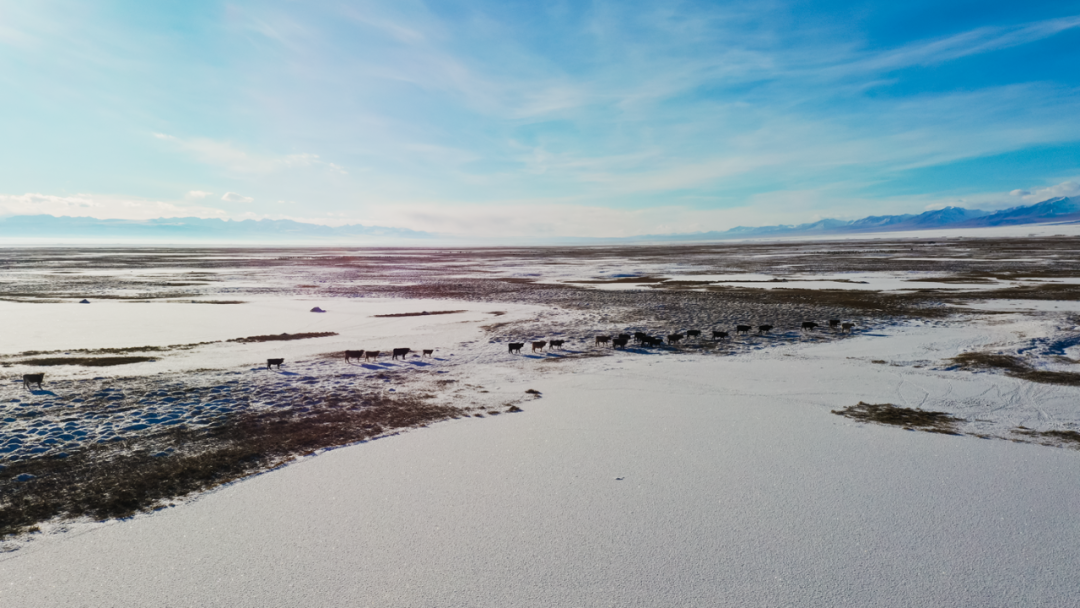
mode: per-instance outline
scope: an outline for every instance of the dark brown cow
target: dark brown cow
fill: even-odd
[[[534,341],[536,342],[531,342],[532,352],[540,351],[542,352],[547,343],[546,341]]]
[[[407,348],[394,348],[392,351],[392,360],[398,359],[399,357],[404,360],[407,356],[411,349]]]
[[[753,328],[749,325],[737,325],[736,330],[737,333],[744,334],[746,334]]]
[[[769,332],[773,329],[773,325],[765,324],[767,325],[760,325],[758,326],[758,330],[759,334],[767,333]]]
[[[713,338],[716,339],[728,338],[729,336],[728,332],[724,331],[713,330],[712,333]]]
[[[350,362],[350,359],[360,360],[364,354],[364,350],[345,350],[345,358],[346,362]]]
[[[676,344],[684,338],[682,334],[675,333],[667,336],[668,344]]]
[[[814,322],[802,322],[801,329],[804,331],[811,331],[817,327],[818,327],[818,324]]]
[[[509,343],[509,354],[520,354],[521,350],[525,344],[523,343]]]
[[[434,349],[423,349],[422,352],[422,357],[434,356],[433,355]]]
[[[855,324],[852,322],[846,322],[842,324],[841,329],[842,333],[850,333],[850,332],[853,328]]]
[[[644,345],[652,347],[661,346],[663,345],[663,340],[658,337],[645,336],[641,341]]]
[[[365,361],[372,360],[376,360],[381,353],[381,351],[365,351],[364,356]]]
[[[44,376],[44,373],[38,373],[36,374],[24,374],[23,377],[24,383],[24,387],[28,390],[30,390],[30,384],[37,384],[39,389],[41,389]]]
[[[828,325],[830,329],[834,329],[834,330],[842,323],[840,322],[842,321],[833,319],[828,321]]]
[[[609,336],[595,336],[595,345],[599,345],[606,344],[610,341],[611,337]]]
[[[612,348],[622,348],[626,346],[629,341],[629,337],[623,338],[624,337],[619,337],[612,340]]]
[[[279,370],[281,365],[284,361],[284,358],[278,358],[274,359],[267,359],[267,370],[271,369],[271,366],[276,366]]]
[[[565,342],[565,340],[551,340],[550,343],[550,347],[553,348],[558,348],[561,350],[563,345]]]

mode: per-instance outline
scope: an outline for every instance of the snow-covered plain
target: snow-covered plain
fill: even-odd
[[[467,397],[485,403],[520,403],[521,413],[456,420],[315,455],[151,514],[110,522],[56,522],[0,552],[0,605],[37,606],[430,606],[1064,606],[1080,604],[1080,502],[1079,451],[1030,443],[1015,429],[1080,430],[1080,387],[1033,383],[997,373],[959,370],[947,360],[966,351],[1018,355],[1040,369],[1074,371],[1080,336],[1074,301],[996,299],[954,306],[958,313],[946,317],[862,320],[853,336],[779,326],[772,336],[754,335],[672,349],[614,351],[589,344],[592,334],[632,329],[611,309],[569,308],[537,302],[388,297],[367,293],[252,292],[236,285],[296,284],[276,273],[276,278],[244,276],[191,294],[142,302],[95,300],[89,305],[31,302],[24,294],[0,304],[13,323],[5,335],[5,411],[81,412],[68,399],[83,386],[119,385],[144,408],[176,404],[153,385],[164,382],[206,385],[197,406],[274,407],[272,397],[302,382],[315,387],[370,381],[388,370],[413,380],[388,382],[383,390],[409,391],[439,378],[478,389]],[[252,335],[336,331],[339,336],[253,344],[221,342],[161,353],[158,361],[105,369],[49,368],[44,391],[26,392],[21,385],[21,351],[190,344]],[[950,412],[964,420],[958,437],[857,423],[830,412],[863,401]],[[335,354],[346,348],[394,348],[437,348],[435,358],[348,365]],[[564,351],[510,355],[505,342],[556,337],[569,340]],[[663,302],[673,330],[695,326],[698,312]],[[384,318],[375,314],[465,309],[446,315]],[[267,356],[287,356],[282,373],[259,365]],[[190,299],[228,299],[244,304],[192,304]],[[513,277],[525,264],[501,269]],[[271,401],[240,398],[251,391]]]

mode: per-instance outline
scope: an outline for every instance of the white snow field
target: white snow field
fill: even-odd
[[[1080,454],[1071,450],[854,423],[829,411],[861,400],[913,405],[950,396],[994,404],[994,395],[1025,390],[1015,378],[874,364],[866,356],[910,359],[1002,336],[994,327],[979,335],[924,325],[827,344],[787,345],[734,357],[620,355],[570,361],[576,369],[551,373],[539,362],[490,362],[473,370],[475,381],[500,394],[519,395],[531,387],[543,393],[517,414],[447,422],[388,438],[330,451],[214,491],[179,507],[108,524],[90,524],[36,540],[0,558],[0,606],[867,606],[1067,606],[1080,604]],[[1040,386],[1050,401],[1080,403],[1076,387]]]
[[[1080,442],[1080,388],[1075,381],[1080,367],[1080,246],[1073,237],[1011,240],[885,241],[525,250],[191,250],[9,251],[12,263],[0,269],[0,372],[0,489],[32,488],[51,474],[20,483],[19,466],[75,462],[84,453],[119,459],[175,429],[207,430],[249,413],[286,412],[302,417],[343,394],[404,396],[455,408],[457,418],[418,428],[389,427],[374,440],[328,449],[204,493],[154,501],[153,510],[124,520],[49,519],[34,533],[0,539],[0,607],[283,606],[460,607],[1080,607]],[[832,412],[861,403],[946,412],[957,418],[954,436],[858,422]],[[703,334],[675,345],[617,349],[596,345],[594,336],[641,331],[656,337],[692,329]],[[567,340],[562,350],[508,352],[510,342]],[[1022,368],[960,365],[964,354],[1016,361]],[[377,361],[345,362],[344,349],[383,350]],[[139,354],[139,361],[99,367],[79,360]],[[398,347],[435,350],[434,356],[387,360]],[[239,337],[320,334],[289,341],[235,342]],[[24,387],[21,374],[44,371],[43,387]],[[743,324],[775,324],[773,331],[735,333]],[[856,323],[850,334],[827,326],[832,318]],[[637,276],[674,279],[669,284],[633,283]],[[267,369],[266,358],[286,358],[281,369]],[[379,317],[427,311],[454,314]]]

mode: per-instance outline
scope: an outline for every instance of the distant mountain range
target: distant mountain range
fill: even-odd
[[[862,233],[905,231],[944,228],[970,228],[1045,223],[1067,223],[1080,222],[1080,201],[1074,198],[1058,197],[1031,205],[1015,207],[995,212],[949,207],[916,215],[911,214],[874,216],[849,221],[825,219],[816,222],[797,225],[781,225],[757,227],[738,227],[725,231],[717,231],[672,235],[645,235],[634,239],[665,240],[715,240],[781,236],[807,236],[829,234]]]
[[[103,238],[168,240],[259,241],[314,241],[323,240],[338,241],[360,237],[424,239],[434,236],[430,233],[398,228],[356,225],[333,227],[287,220],[243,220],[239,221],[195,218],[162,218],[146,220],[122,220],[81,217],[57,217],[49,215],[13,216],[0,220],[0,237],[49,238],[78,238],[99,239]]]
[[[230,220],[191,218],[163,218],[147,220],[106,220],[83,217],[56,217],[47,215],[0,218],[0,237],[14,237],[48,239],[102,239],[170,241],[261,242],[348,242],[358,244],[376,241],[384,243],[389,240],[461,240],[432,233],[399,228],[356,225],[333,227],[287,220]],[[967,228],[1047,223],[1080,223],[1080,199],[1059,196],[1033,205],[1015,207],[995,212],[951,207],[919,214],[873,216],[851,221],[824,219],[813,223],[756,227],[737,227],[729,230],[681,234],[649,235],[611,239],[590,238],[552,239],[577,243],[655,241],[697,241],[773,237],[788,237],[906,231],[945,228]]]

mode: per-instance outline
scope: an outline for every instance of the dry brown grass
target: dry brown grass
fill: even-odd
[[[568,284],[593,284],[597,285],[610,284],[636,284],[665,283],[668,279],[656,277],[643,276],[641,277],[622,277],[615,279],[583,280],[565,281]]]
[[[435,421],[462,415],[458,408],[433,404],[417,398],[368,395],[349,399],[329,399],[309,413],[289,409],[238,414],[214,429],[178,428],[158,435],[130,441],[96,445],[62,459],[46,458],[17,463],[0,470],[0,536],[19,533],[36,524],[50,519],[88,517],[98,520],[131,515],[139,511],[149,510],[165,501],[207,489],[267,469],[322,448],[353,443],[404,428],[422,426]],[[23,475],[34,476],[25,481],[17,481]]]
[[[967,352],[950,359],[953,363],[965,369],[983,370],[998,369],[1004,370],[1006,375],[1037,383],[1071,386],[1080,386],[1080,373],[1070,372],[1058,372],[1033,369],[1021,359],[1015,356],[977,352]]]
[[[112,348],[84,349],[70,349],[46,351],[26,351],[15,356],[25,357],[45,355],[78,353],[93,355],[108,354],[120,354],[142,352],[159,352],[177,350],[189,350],[200,346],[217,343],[213,341],[207,342],[159,346],[122,347]]]
[[[387,317],[404,317],[423,316],[434,315],[453,314],[467,312],[466,310],[451,310],[447,311],[429,311],[405,313],[400,313],[376,315],[374,317],[386,318]]]
[[[306,333],[291,334],[285,333],[278,335],[263,335],[232,339],[228,340],[228,342],[248,343],[278,341],[287,341],[314,338],[334,336],[339,335],[335,332],[310,332]]]
[[[902,427],[908,430],[917,430],[935,433],[958,435],[957,426],[963,419],[953,417],[947,413],[900,407],[892,404],[870,404],[860,401],[857,405],[844,408],[840,410],[833,410],[832,413],[862,422],[869,422]]]
[[[1061,430],[1037,431],[1020,426],[1014,432],[1023,436],[1027,440],[1045,445],[1054,445],[1071,447],[1080,449],[1080,432],[1069,430]]]
[[[103,367],[157,361],[155,357],[139,356],[121,356],[119,357],[57,357],[30,359],[17,361],[18,364],[32,366],[55,366],[68,365],[90,367]]]

